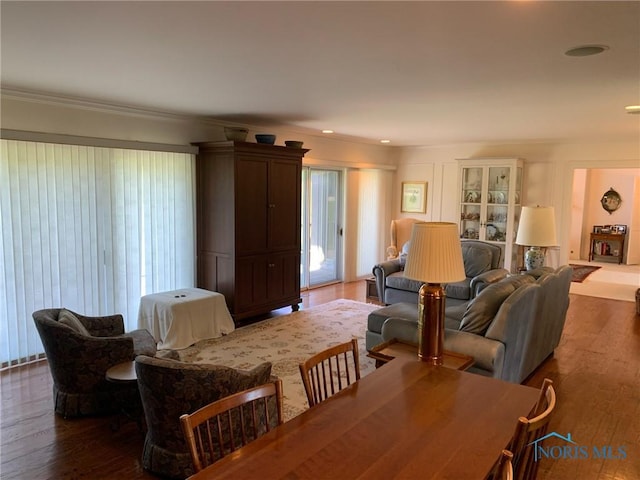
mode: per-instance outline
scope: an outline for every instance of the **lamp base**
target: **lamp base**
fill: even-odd
[[[418,356],[420,360],[436,365],[443,365],[444,319],[446,293],[440,284],[427,283],[420,288],[418,302],[418,337],[419,341],[418,350]]]
[[[545,256],[545,252],[539,247],[532,246],[525,254],[525,266],[527,270],[531,270],[539,268],[544,266]]]

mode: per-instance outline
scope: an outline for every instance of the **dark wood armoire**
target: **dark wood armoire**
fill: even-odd
[[[227,141],[195,144],[199,147],[196,163],[197,255],[197,286],[224,294],[229,309],[235,321],[290,305],[295,312],[300,301],[301,203],[301,179],[302,157],[309,150],[256,143]]]

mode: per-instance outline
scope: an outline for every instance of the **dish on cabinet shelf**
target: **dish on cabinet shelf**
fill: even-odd
[[[479,203],[480,199],[480,195],[479,192],[475,191],[470,191],[466,193],[465,198],[465,202],[470,203]]]
[[[498,231],[496,227],[495,226],[491,224],[487,224],[486,229],[486,234],[487,240],[495,240]]]
[[[497,192],[496,197],[496,201],[495,203],[503,204],[506,203],[506,198],[504,192]]]

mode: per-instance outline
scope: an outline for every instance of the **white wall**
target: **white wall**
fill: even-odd
[[[455,217],[451,219],[451,205],[457,205],[458,183],[452,184],[453,170],[451,163],[456,159],[482,157],[486,158],[505,157],[516,157],[524,159],[524,180],[523,205],[542,205],[555,207],[558,236],[560,248],[549,252],[548,263],[553,266],[568,263],[571,246],[571,229],[574,169],[602,168],[609,169],[640,168],[640,139],[638,142],[622,143],[562,144],[512,144],[506,145],[468,144],[407,148],[402,150],[399,159],[396,183],[397,190],[402,179],[423,180],[416,175],[424,175],[427,181],[440,183],[444,186],[440,203],[432,203],[434,210],[428,211],[427,215],[429,220],[457,221]],[[401,216],[399,205],[395,209],[395,216]],[[440,170],[435,165],[443,165]]]

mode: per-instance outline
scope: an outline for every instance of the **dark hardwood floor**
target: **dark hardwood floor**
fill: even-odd
[[[545,377],[553,379],[558,398],[557,410],[551,424],[551,430],[565,436],[569,433],[576,443],[589,449],[611,446],[614,454],[622,446],[627,456],[623,459],[603,458],[541,459],[539,479],[640,479],[640,316],[636,316],[634,303],[571,295],[571,303],[562,340],[553,357],[549,358],[526,383],[537,388]],[[159,478],[142,470],[140,459],[144,438],[133,422],[123,423],[118,431],[111,431],[111,418],[92,418],[65,420],[53,414],[51,387],[52,383],[46,360],[6,370],[0,373],[1,401],[0,479],[150,479]],[[322,304],[337,298],[365,301],[365,281],[338,284],[303,293],[304,307]],[[273,315],[287,314],[290,309],[282,309]]]

